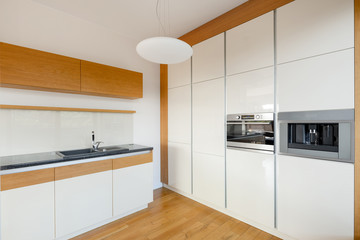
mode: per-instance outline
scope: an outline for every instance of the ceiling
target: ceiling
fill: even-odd
[[[34,1],[93,23],[101,25],[124,36],[140,41],[145,38],[162,35],[156,13],[156,8],[157,0],[32,0]],[[248,0],[160,0],[159,7],[159,14],[166,26],[166,36],[179,37],[224,13],[241,4]]]

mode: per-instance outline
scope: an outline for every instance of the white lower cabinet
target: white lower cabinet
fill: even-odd
[[[219,207],[225,208],[225,161],[224,157],[206,154],[198,153],[194,152],[193,157],[193,192],[194,196]]]
[[[55,235],[54,222],[54,182],[50,182],[8,190],[1,192],[1,240],[45,240],[54,239]]]
[[[113,215],[117,216],[125,214],[131,211],[144,206],[153,201],[153,163],[148,163],[144,164],[117,169],[113,171]]]
[[[270,154],[228,149],[227,152],[227,162],[226,166],[227,170],[227,208],[239,216],[272,228],[274,227],[274,214],[275,210],[274,199],[274,155]]]
[[[172,187],[188,194],[191,194],[191,184],[192,186],[191,177],[191,170],[192,166],[191,159],[191,144],[174,143],[170,142],[168,144],[168,173],[169,177],[168,181],[168,185]]]
[[[112,171],[106,171],[55,181],[55,199],[56,233],[56,237],[60,237],[74,232],[98,223],[112,217]]]
[[[286,156],[281,155],[277,156],[278,162],[278,193],[277,197],[278,203],[278,230],[296,239],[315,240],[348,240],[353,239],[354,225],[354,164],[336,162],[305,158]]]

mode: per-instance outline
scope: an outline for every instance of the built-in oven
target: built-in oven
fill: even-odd
[[[227,147],[234,148],[244,149],[259,150],[265,151],[274,152],[274,113],[257,113],[255,114],[231,114],[227,115]]]

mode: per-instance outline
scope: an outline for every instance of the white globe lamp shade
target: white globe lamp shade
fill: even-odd
[[[193,55],[193,51],[190,45],[185,42],[175,38],[167,37],[155,37],[149,38],[144,40],[139,43],[136,48],[137,53],[143,58],[149,61],[161,64],[174,64],[182,62],[188,59]]]

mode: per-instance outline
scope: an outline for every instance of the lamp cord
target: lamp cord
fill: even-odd
[[[163,31],[164,35],[166,35],[166,31],[164,25],[163,25],[159,15],[159,4],[160,0],[157,0],[156,8],[156,12],[157,18]]]

